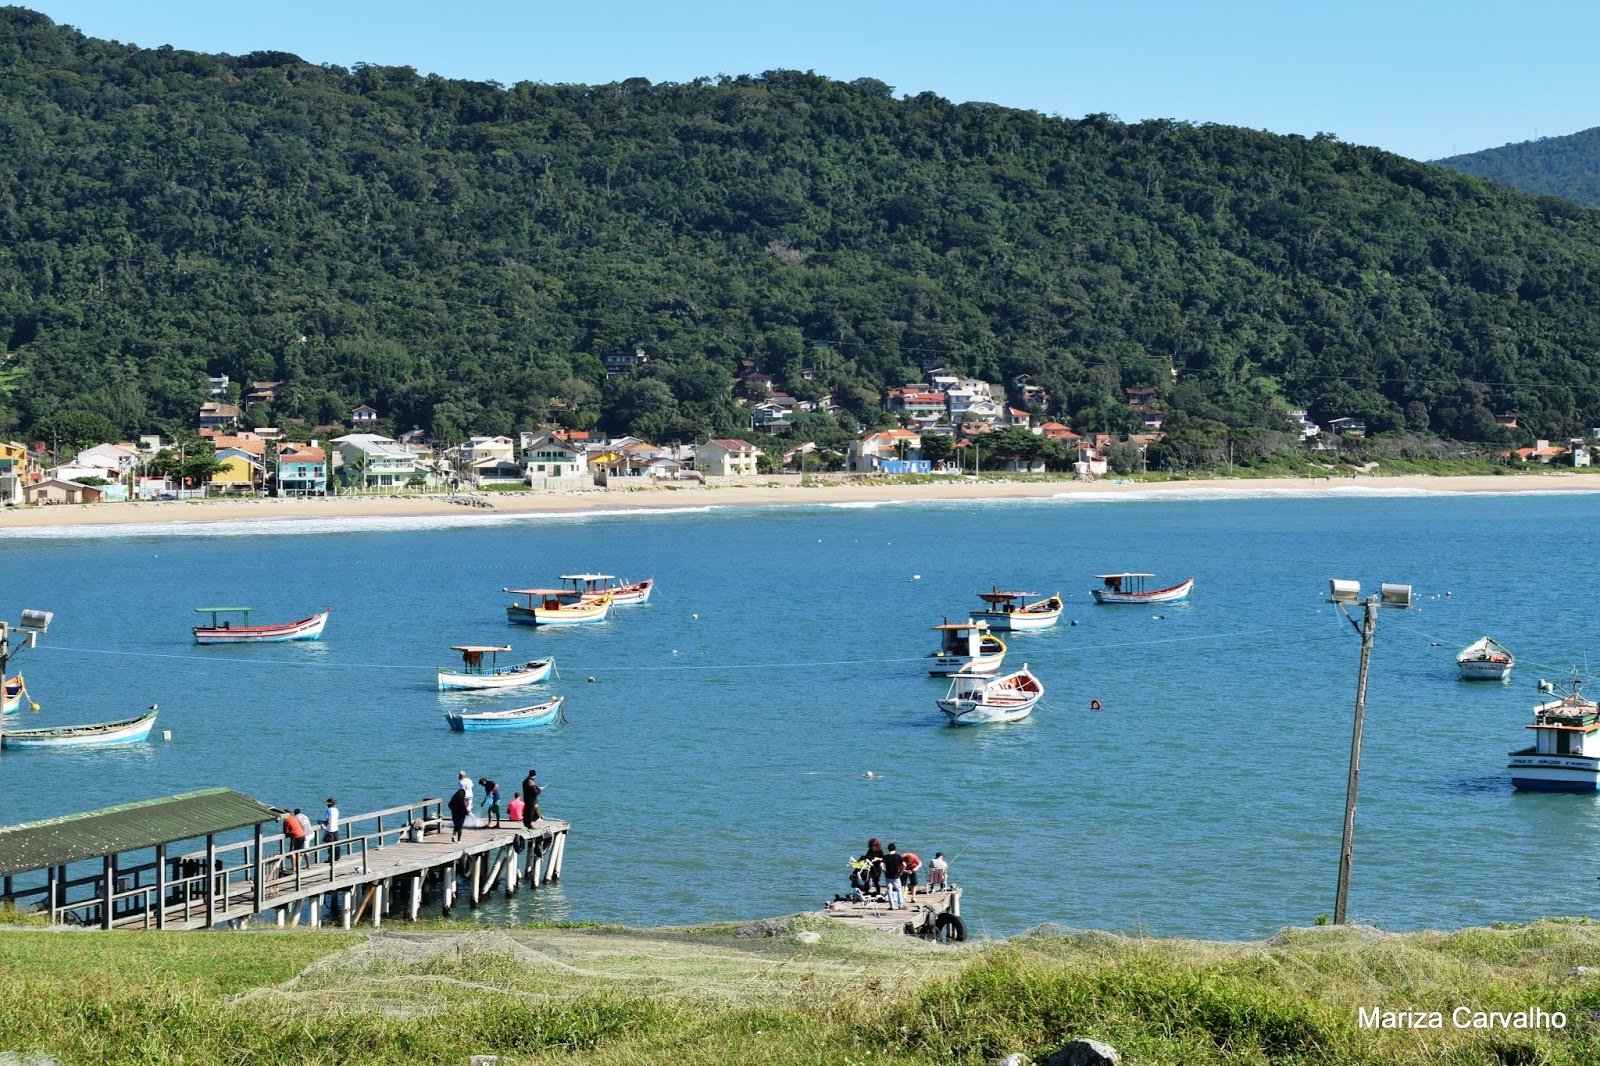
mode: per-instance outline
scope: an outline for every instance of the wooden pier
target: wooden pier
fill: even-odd
[[[498,887],[509,897],[524,886],[535,888],[560,879],[569,822],[541,818],[528,829],[507,821],[502,828],[467,828],[455,843],[442,800],[435,798],[343,819],[341,838],[292,851],[282,834],[262,832],[283,813],[230,790],[217,789],[28,825],[0,827],[0,902],[48,913],[52,922],[106,929],[190,930],[230,926],[241,928],[264,916],[281,925],[321,925],[325,902],[332,918],[345,928],[364,921],[378,927],[386,917],[417,920],[425,903],[437,903],[447,917],[460,902],[475,907]],[[248,839],[218,844],[219,832],[250,830]],[[204,848],[185,850],[172,846],[204,837]]]
[[[869,901],[863,902],[834,901],[827,904],[821,913],[848,925],[887,932],[921,936],[946,942],[965,940],[966,935],[964,922],[960,919],[961,890],[957,885],[937,889],[919,888],[907,898],[905,907],[892,909],[886,903]]]

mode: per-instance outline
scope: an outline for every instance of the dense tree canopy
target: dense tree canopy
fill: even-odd
[[[1530,193],[1557,196],[1587,207],[1600,207],[1600,126],[1565,136],[1543,138],[1436,160],[1435,165],[1509,185]]]
[[[558,420],[665,439],[738,432],[746,423],[730,387],[742,359],[759,360],[781,387],[826,389],[858,420],[881,419],[881,389],[920,377],[925,358],[1000,382],[1024,374],[1050,391],[1050,412],[1082,429],[1134,429],[1122,389],[1152,386],[1196,454],[1216,446],[1214,426],[1280,429],[1288,406],[1366,418],[1369,426],[1486,439],[1498,414],[1515,413],[1544,437],[1589,427],[1600,414],[1600,216],[1371,149],[1219,126],[1061,118],[926,95],[899,99],[880,81],[842,83],[790,70],[662,85],[635,78],[603,86],[470,83],[383,66],[320,67],[279,52],[216,56],[95,41],[21,8],[0,9],[0,431],[99,414],[124,435],[191,422],[207,373],[287,382],[280,400],[250,412],[251,421],[334,422],[365,401],[397,428],[423,427],[446,441]],[[632,377],[607,379],[600,358],[641,347],[652,360]]]

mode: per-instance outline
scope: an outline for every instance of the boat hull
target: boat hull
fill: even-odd
[[[1195,578],[1191,577],[1182,583],[1168,588],[1139,593],[1127,592],[1115,592],[1105,589],[1095,589],[1090,591],[1098,604],[1156,604],[1180,602],[1186,599],[1192,590]]]
[[[448,724],[452,730],[462,732],[536,728],[553,724],[559,718],[563,697],[558,697],[546,703],[507,711],[472,714],[452,712],[446,714]]]
[[[612,590],[612,600],[614,606],[629,606],[647,603],[653,589],[653,579],[621,586]]]
[[[1547,755],[1527,751],[1512,753],[1509,765],[1513,787],[1520,790],[1533,791],[1593,793],[1600,790],[1600,758],[1568,755]]]
[[[194,627],[193,632],[196,642],[202,644],[268,643],[320,639],[330,612],[326,610],[318,615],[294,622],[275,625],[247,627]]]
[[[514,688],[537,683],[548,678],[553,668],[554,659],[534,661],[523,667],[509,668],[481,674],[465,674],[438,669],[438,687],[439,691],[496,690]]]
[[[1458,662],[1460,679],[1470,681],[1504,681],[1509,677],[1513,668],[1513,663],[1485,661]]]
[[[548,609],[541,607],[528,607],[518,604],[508,604],[506,610],[508,623],[538,626],[564,626],[599,623],[605,621],[610,615],[611,605],[609,601],[605,603],[582,603],[567,607]]]
[[[986,622],[990,629],[1000,631],[1032,631],[1052,627],[1057,623],[1064,609],[1064,605],[1056,596],[1038,603],[1015,611],[987,611],[973,612],[972,620]],[[1039,610],[1032,609],[1042,605],[1051,605]]]
[[[1040,698],[1036,697],[1016,704],[1004,706],[967,700],[938,700],[938,707],[954,726],[989,724],[1019,721],[1028,717]]]
[[[0,732],[0,748],[8,750],[52,750],[145,742],[158,716],[152,711],[140,717],[117,722],[78,726]]]

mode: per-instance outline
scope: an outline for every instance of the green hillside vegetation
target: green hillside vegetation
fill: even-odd
[[[1600,126],[1565,136],[1543,138],[1436,160],[1434,165],[1508,185],[1533,194],[1557,196],[1587,207],[1600,207]]]
[[[0,938],[0,1051],[46,1054],[73,1066],[237,1062],[462,1064],[473,1054],[500,1054],[502,1064],[627,1064],[989,1064],[1014,1051],[1039,1062],[1068,1039],[1089,1036],[1109,1043],[1139,1066],[1276,1063],[1310,1066],[1531,1063],[1559,1066],[1600,1062],[1591,1011],[1600,1006],[1598,979],[1572,974],[1600,958],[1600,936],[1592,925],[1547,922],[1509,929],[1387,935],[1357,928],[1290,930],[1261,943],[1230,944],[1041,931],[1008,941],[949,947],[835,926],[825,918],[681,930],[557,929],[470,933],[420,930],[369,938],[335,933],[190,934],[5,932]],[[1565,1029],[1456,1029],[1451,1011],[1511,1012],[1532,1008],[1566,1014]],[[1441,1011],[1445,1028],[1431,1031],[1362,1028],[1358,1011]]]
[[[1327,136],[1305,139],[1219,126],[1066,118],[924,95],[905,99],[871,78],[847,84],[792,70],[662,85],[635,78],[599,86],[456,82],[403,67],[311,65],[280,51],[225,57],[96,41],[22,8],[0,9],[0,433],[102,416],[123,436],[192,423],[206,373],[288,382],[280,401],[247,412],[247,425],[340,422],[362,401],[378,407],[389,430],[423,427],[444,443],[558,420],[665,441],[742,433],[748,423],[731,390],[741,359],[754,359],[801,400],[831,392],[847,415],[802,417],[799,434],[837,443],[861,424],[883,424],[882,389],[921,378],[924,358],[1001,383],[1023,373],[1050,390],[1050,414],[1085,432],[1135,429],[1122,389],[1154,385],[1175,447],[1236,459],[1295,445],[1283,413],[1305,405],[1315,418],[1363,416],[1372,430],[1502,442],[1493,414],[1517,414],[1535,435],[1555,439],[1593,427],[1600,409],[1600,217],[1560,200],[1534,197]],[[653,356],[645,371],[607,382],[600,359],[641,346]]]

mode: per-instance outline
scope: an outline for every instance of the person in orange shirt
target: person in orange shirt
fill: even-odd
[[[282,824],[283,833],[290,855],[286,862],[288,870],[297,869],[299,859],[292,854],[304,849],[306,845],[306,831],[303,825],[294,812],[285,812]]]

